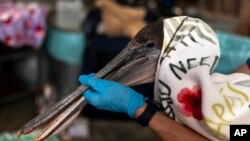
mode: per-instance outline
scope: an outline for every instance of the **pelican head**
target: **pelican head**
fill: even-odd
[[[117,81],[126,85],[131,86],[146,83],[153,82],[155,77],[155,73],[157,68],[157,63],[160,56],[162,46],[163,42],[163,21],[161,20],[150,24],[141,29],[122,51],[112,60],[104,67],[96,73],[95,77],[99,78],[112,80]],[[81,85],[74,91],[51,107],[44,113],[39,115],[29,122],[22,127],[18,132],[18,136],[22,135],[27,134],[40,127],[43,126],[43,128],[38,135],[34,140],[43,140],[54,134],[58,133],[70,125],[71,123],[77,116],[86,103],[82,94],[88,87]]]

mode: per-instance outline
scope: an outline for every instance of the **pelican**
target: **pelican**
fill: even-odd
[[[219,59],[219,44],[216,35],[209,26],[199,19],[183,16],[156,21],[156,22],[149,24],[142,28],[128,44],[118,55],[99,71],[95,75],[95,77],[119,82],[125,85],[130,86],[151,82],[155,82],[155,91],[159,91],[164,95],[154,97],[158,100],[160,96],[163,99],[162,105],[165,109],[165,111],[169,117],[179,122],[180,121],[201,134],[213,140],[222,139],[227,139],[229,135],[225,134],[228,130],[228,126],[226,126],[220,134],[209,124],[213,121],[220,121],[220,119],[213,119],[210,123],[209,118],[214,116],[213,111],[204,112],[201,114],[197,114],[193,117],[187,116],[179,111],[178,105],[184,104],[180,102],[179,103],[172,97],[171,101],[163,101],[171,95],[166,93],[170,91],[168,86],[175,87],[181,80],[186,81],[186,76],[190,75],[196,79],[192,80],[187,78],[187,84],[189,85],[193,83],[203,83],[204,78],[209,78],[204,81],[207,85],[202,86],[202,90],[211,90],[209,94],[216,93],[212,88],[212,84],[206,80],[210,80],[210,76]],[[79,114],[86,104],[84,96],[82,94],[89,88],[81,84],[77,89],[51,107],[45,112],[37,116],[22,127],[18,132],[18,136],[27,134],[38,128],[43,127],[39,134],[35,137],[35,141],[45,140],[47,138],[60,132],[69,126]],[[222,79],[229,82],[233,79],[227,79],[222,75],[217,75],[214,79],[219,88]],[[227,84],[228,88],[236,91],[243,95],[243,91],[237,90],[234,85]],[[197,56],[201,58],[193,58],[185,60],[185,56],[189,56],[192,55]],[[209,101],[212,96],[206,96],[206,92],[204,91],[203,97]],[[222,96],[227,96],[222,94],[216,94],[219,101]],[[233,78],[247,77],[240,75],[234,75]],[[204,105],[202,110],[211,110]],[[208,126],[204,129],[204,122]],[[243,80],[249,82],[249,78]],[[173,61],[168,64],[168,60]],[[193,88],[197,91],[197,86]],[[166,81],[165,78],[171,78]],[[176,91],[172,88],[172,92]],[[164,63],[168,65],[163,66]],[[240,98],[237,96],[236,100]],[[243,108],[245,106],[241,103]],[[179,59],[181,61],[175,61]],[[170,73],[164,73],[168,71]]]

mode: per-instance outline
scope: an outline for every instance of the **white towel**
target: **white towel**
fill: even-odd
[[[155,100],[162,103],[164,110],[168,116],[176,121],[186,125],[199,133],[212,140],[229,140],[229,127],[233,124],[250,124],[250,87],[249,85],[250,79],[249,75],[239,73],[235,73],[230,75],[225,75],[217,73],[212,73],[220,57],[220,49],[218,40],[215,33],[213,31],[206,23],[199,19],[183,16],[166,19],[164,21],[164,38],[161,56],[158,62],[155,85]]]

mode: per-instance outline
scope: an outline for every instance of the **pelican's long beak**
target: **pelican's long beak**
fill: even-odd
[[[160,50],[156,48],[150,48],[140,44],[130,42],[127,47],[103,68],[98,72],[96,73],[96,77],[106,79],[117,81],[130,86],[149,82],[153,82],[157,63],[158,59],[160,55]],[[74,91],[66,97],[58,102],[47,110],[46,112],[36,117],[21,128],[18,133],[18,136],[30,133],[38,127],[45,126],[34,140],[43,140],[54,134],[59,132],[68,127],[71,123],[77,116],[86,103],[82,93],[88,89],[88,87],[81,85]]]

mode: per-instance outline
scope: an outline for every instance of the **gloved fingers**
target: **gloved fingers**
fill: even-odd
[[[84,94],[83,94],[86,99],[87,102],[92,105],[95,106],[95,104],[99,103],[99,98],[100,100],[98,93],[99,92],[95,92],[89,89],[90,90],[85,91]]]
[[[94,75],[93,73],[89,75],[81,75],[79,78],[80,83],[87,86],[92,88],[92,89],[96,90],[96,84],[97,84],[96,80],[97,80]]]
[[[95,77],[95,73],[91,73],[87,76]]]
[[[79,78],[80,83],[84,85],[88,86],[94,90],[97,91],[103,91],[103,88],[109,86],[107,85],[112,85],[112,83],[110,83],[110,81],[97,78],[94,78],[96,77],[92,74],[88,75],[81,75]]]

